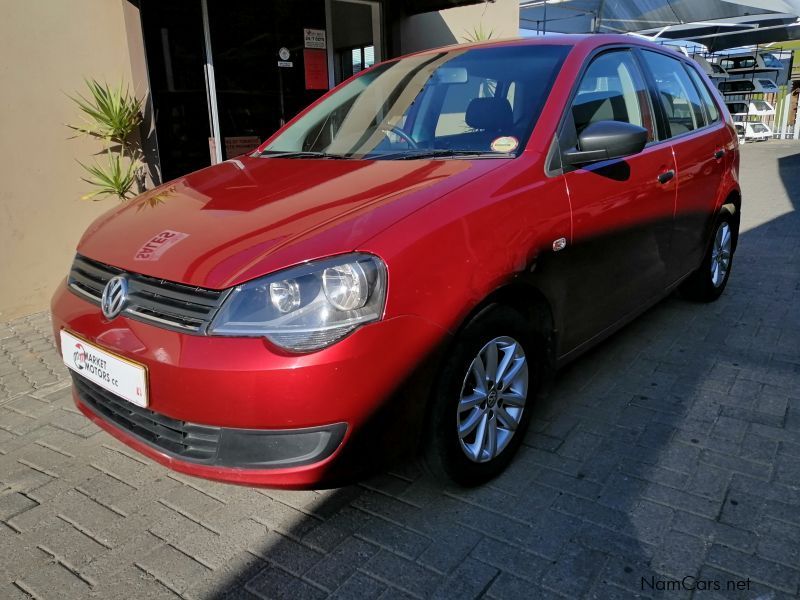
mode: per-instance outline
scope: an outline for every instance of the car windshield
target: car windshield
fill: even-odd
[[[283,131],[262,150],[262,155],[289,158],[341,158],[398,159],[432,157],[513,157],[522,149],[531,133],[557,73],[570,47],[559,45],[531,45],[462,49],[422,54],[379,65],[350,81],[305,114]]]

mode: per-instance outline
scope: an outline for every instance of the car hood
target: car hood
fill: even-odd
[[[308,260],[355,250],[359,245],[417,209],[472,180],[503,165],[507,160],[355,160],[262,158],[240,157],[196,172],[160,186],[102,215],[89,227],[78,246],[79,254],[130,271],[196,286],[220,289]]]

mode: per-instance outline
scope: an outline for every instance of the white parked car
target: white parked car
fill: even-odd
[[[771,128],[761,122],[740,122],[742,121],[734,123],[738,136],[741,141],[765,141],[771,139],[773,135]]]

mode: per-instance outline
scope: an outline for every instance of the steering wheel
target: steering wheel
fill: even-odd
[[[384,133],[392,133],[403,139],[412,149],[418,149],[419,147],[417,143],[403,130],[396,126],[384,126],[379,129]]]

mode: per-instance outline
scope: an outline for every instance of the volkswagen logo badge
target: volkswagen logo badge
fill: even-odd
[[[127,300],[128,292],[128,284],[127,279],[123,276],[115,276],[108,281],[103,291],[101,299],[101,308],[104,316],[110,320],[118,316],[124,308]]]

